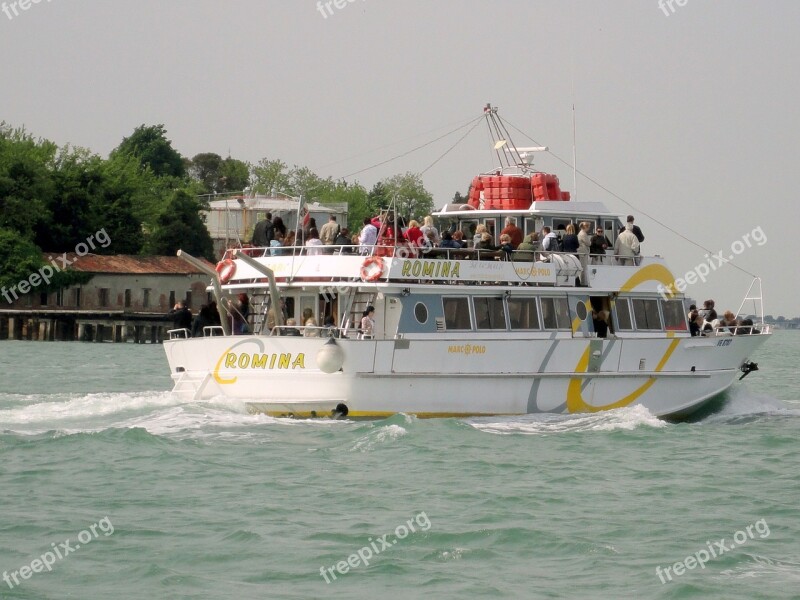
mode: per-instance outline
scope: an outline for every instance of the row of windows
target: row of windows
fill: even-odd
[[[648,331],[664,330],[673,331],[686,331],[687,327],[683,304],[682,300],[632,299],[625,298],[615,300],[616,329],[623,331],[641,330]]]
[[[468,297],[443,297],[444,320],[445,330],[465,331],[474,329],[481,330],[539,330],[544,329],[569,330],[571,326],[567,297],[495,297],[481,296],[472,298],[472,303]]]
[[[464,297],[443,297],[444,329],[454,331],[467,331],[475,329],[481,331],[524,330],[571,330],[571,317],[567,297],[524,297],[482,296],[470,298]],[[687,325],[682,301],[635,298],[616,299],[614,310],[616,330],[623,331],[687,331]],[[427,320],[427,311],[421,303],[415,307],[416,319],[422,323]],[[584,309],[578,315],[582,320],[588,317]]]

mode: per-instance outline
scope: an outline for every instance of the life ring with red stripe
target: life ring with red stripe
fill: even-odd
[[[384,270],[384,262],[382,258],[378,256],[370,256],[363,261],[360,271],[360,274],[362,281],[369,282],[377,281],[382,275]]]
[[[236,265],[232,259],[225,259],[217,263],[216,267],[216,271],[219,277],[220,283],[225,284],[229,282],[236,272]]]

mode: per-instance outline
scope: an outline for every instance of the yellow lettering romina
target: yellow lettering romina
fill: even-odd
[[[457,261],[433,260],[406,260],[403,264],[401,273],[401,277],[410,277],[445,278],[460,278],[460,263]]]
[[[305,369],[305,353],[300,353],[295,356],[291,353],[271,354],[247,353],[236,353],[230,352],[225,355],[224,368],[229,369],[267,369],[271,370],[278,369]]]

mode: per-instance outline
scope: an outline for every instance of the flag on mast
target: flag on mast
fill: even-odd
[[[298,217],[297,221],[298,225],[298,230],[302,225],[303,229],[307,227],[310,221],[310,213],[307,204],[306,204],[303,196],[301,195],[299,200],[298,211]]]

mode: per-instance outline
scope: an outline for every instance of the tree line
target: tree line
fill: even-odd
[[[414,217],[426,215],[434,208],[431,194],[426,191],[419,175],[405,172],[383,180],[368,190],[360,184],[320,177],[307,167],[290,167],[281,160],[265,158],[254,164],[209,152],[186,158],[174,149],[163,125],[140,125],[105,158],[83,148],[68,145],[61,147],[48,139],[36,138],[24,129],[0,123],[0,285],[12,286],[45,264],[41,252],[73,252],[77,244],[104,228],[112,243],[93,252],[111,254],[174,255],[178,248],[214,261],[213,245],[201,215],[212,195],[242,192],[269,194],[276,192],[323,203],[347,203],[350,223],[355,224],[395,202],[400,213]],[[49,286],[52,290],[79,281],[79,274],[60,273]]]

